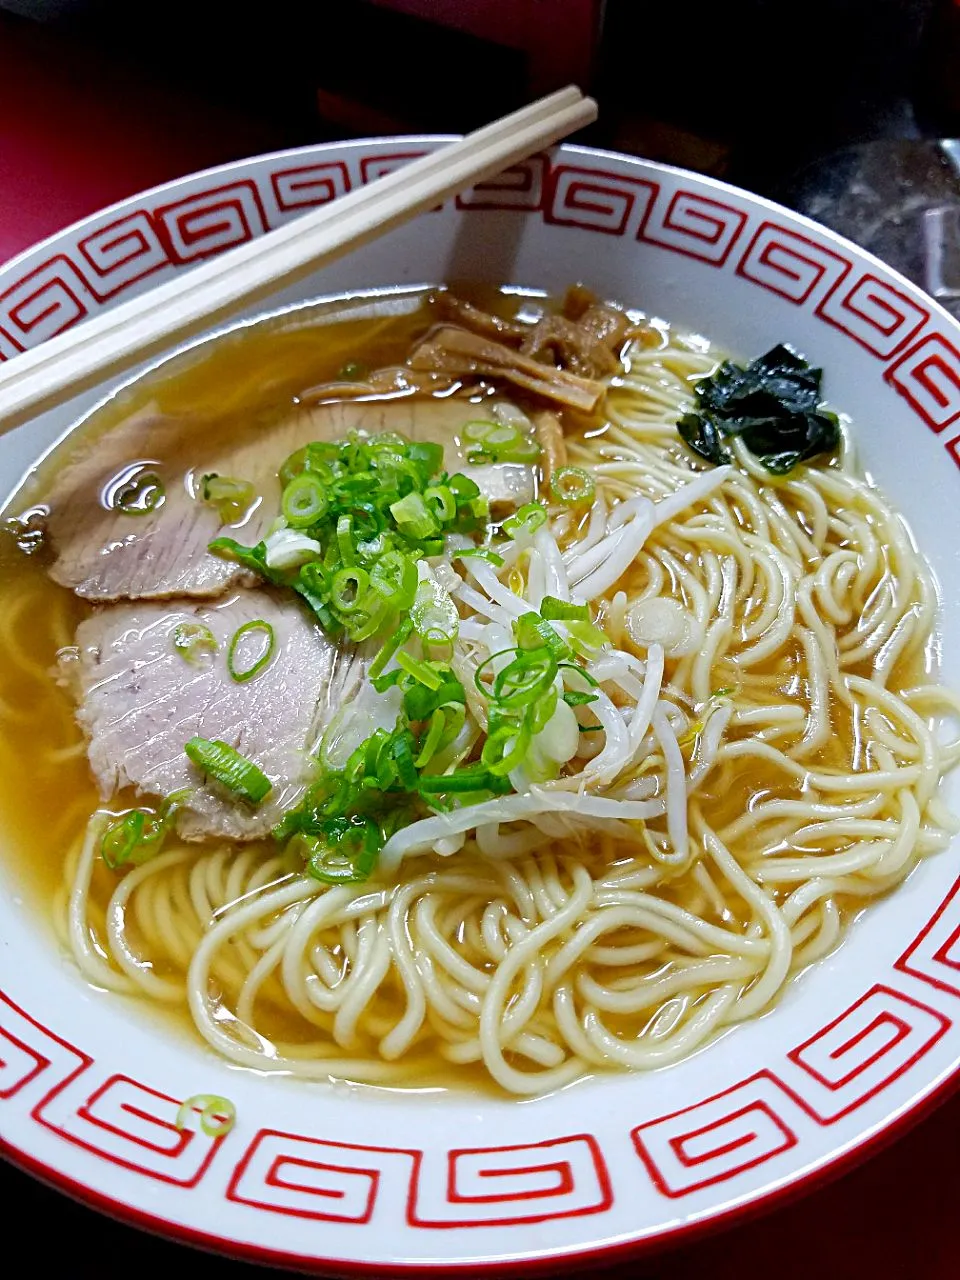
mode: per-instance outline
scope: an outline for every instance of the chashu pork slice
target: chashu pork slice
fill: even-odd
[[[219,837],[242,840],[262,837],[301,796],[317,764],[310,758],[331,715],[360,688],[364,661],[331,643],[294,599],[287,600],[267,590],[243,590],[221,603],[169,602],[128,603],[102,609],[78,626],[76,657],[68,676],[79,700],[78,719],[89,739],[89,760],[104,801],[125,787],[150,797],[165,797],[186,787],[191,793],[179,814],[178,829],[188,839]],[[272,782],[272,791],[256,809],[204,776],[184,753],[184,744],[194,736],[224,741],[256,764]],[[274,646],[269,662],[251,679],[238,683],[227,668],[230,643],[240,627],[258,619],[273,628]],[[216,651],[189,661],[175,648],[175,630],[184,623],[208,626],[217,643]],[[233,669],[243,671],[253,664],[266,648],[267,632],[257,627],[239,640]]]
[[[459,439],[467,422],[492,419],[494,407],[464,398],[413,395],[381,400],[358,400],[300,406],[270,425],[205,431],[201,423],[166,416],[154,407],[144,407],[99,438],[83,440],[71,460],[59,472],[48,495],[47,533],[56,556],[50,571],[56,581],[92,601],[180,597],[215,598],[243,580],[243,571],[234,563],[209,553],[207,547],[222,532],[250,545],[258,542],[279,510],[280,486],[276,473],[286,457],[307,443],[342,438],[353,429],[367,433],[398,432],[413,440],[442,444],[446,470],[469,473],[497,509],[512,509],[535,498],[534,468],[509,463],[470,468]],[[211,473],[251,482],[257,495],[250,508],[236,524],[224,525],[215,509],[197,497],[204,475]],[[131,513],[116,507],[117,493],[160,481],[163,500],[151,511]],[[518,410],[501,404],[497,408],[516,417]]]

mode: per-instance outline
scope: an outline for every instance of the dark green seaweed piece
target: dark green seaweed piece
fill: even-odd
[[[691,449],[706,460],[719,465],[731,458],[722,441],[737,435],[771,474],[786,474],[800,462],[837,449],[840,435],[837,416],[821,408],[821,371],[782,343],[743,367],[725,360],[712,376],[697,383],[697,409],[680,417],[677,431]]]

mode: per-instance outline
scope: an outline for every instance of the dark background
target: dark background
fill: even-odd
[[[0,0],[0,10],[44,16],[43,28],[10,18],[0,34],[33,35],[45,58],[65,58],[77,78],[96,79],[118,98],[165,90],[216,115],[226,114],[282,146],[371,133],[371,125],[400,132],[468,130],[566,80],[565,73],[576,69],[601,104],[601,118],[584,139],[705,170],[766,193],[774,191],[795,170],[841,146],[877,138],[939,136],[960,125],[960,13],[953,0],[720,0],[582,0],[501,0],[503,15],[523,9],[531,14],[525,49],[504,44],[516,22],[484,22],[484,39],[451,25],[445,10],[474,11],[473,0],[372,0],[271,0],[265,7],[216,0]],[[566,15],[594,13],[593,57]],[[404,11],[412,7],[445,18],[434,22]],[[571,50],[557,24],[569,23]]]
[[[954,0],[665,0],[611,0],[598,4],[596,38],[564,49],[558,14],[567,0],[531,0],[533,46],[504,45],[495,22],[486,38],[360,0],[273,0],[261,8],[207,0],[0,0],[0,259],[104,204],[187,171],[264,150],[378,132],[461,131],[479,124],[568,79],[571,65],[600,101],[601,118],[582,140],[705,171],[790,203],[857,236],[863,175],[875,204],[890,209],[900,237],[879,247],[923,282],[913,224],[897,213],[902,193],[960,205],[960,187],[938,139],[960,135],[960,5]],[[960,1275],[960,1245],[955,1236],[960,1190],[960,1101],[953,1101],[863,1167],[792,1205],[689,1246],[617,1268],[616,1275],[654,1280],[738,1280],[757,1272],[777,1279],[954,1280]],[[24,1265],[67,1277],[201,1276],[213,1280],[275,1273],[205,1256],[112,1223],[0,1163],[0,1207],[10,1250],[22,1240]],[[283,1221],[278,1219],[276,1245],[283,1249]]]

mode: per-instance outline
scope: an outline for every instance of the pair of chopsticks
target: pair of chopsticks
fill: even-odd
[[[66,331],[0,365],[0,434],[64,400],[161,352],[172,344],[193,336],[247,304],[259,300],[392,229],[408,219],[550,145],[596,119],[597,104],[572,85],[441,148],[286,225],[248,242]]]

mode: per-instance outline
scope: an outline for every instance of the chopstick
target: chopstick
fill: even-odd
[[[548,146],[596,119],[597,104],[571,85],[330,202],[315,211],[225,253],[173,279],[53,337],[40,346],[0,364],[0,435],[59,402],[160,353],[173,342],[192,337],[244,305],[261,299],[390,230],[410,218]]]

